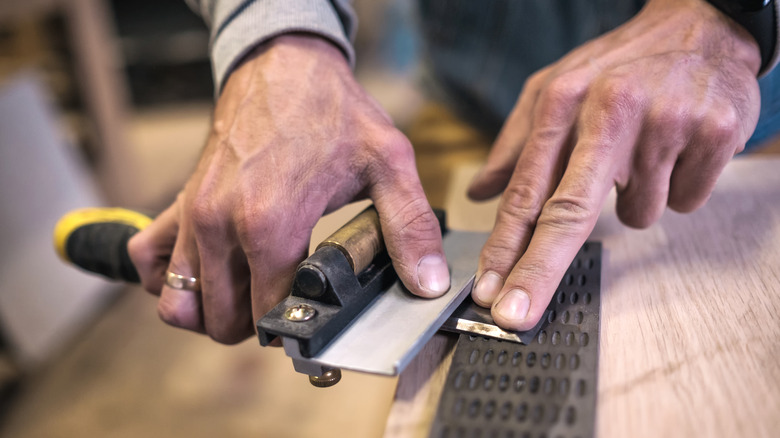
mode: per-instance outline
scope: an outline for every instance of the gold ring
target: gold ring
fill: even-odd
[[[176,289],[183,290],[187,290],[196,292],[200,290],[200,282],[198,278],[185,276],[171,272],[172,271],[166,271],[165,284],[170,287]]]

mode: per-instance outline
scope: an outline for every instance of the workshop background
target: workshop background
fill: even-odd
[[[0,0],[0,243],[0,402],[0,437],[246,437],[381,437],[393,396],[395,379],[347,373],[336,387],[325,390],[311,387],[305,376],[295,373],[281,349],[261,349],[253,338],[232,348],[165,325],[156,316],[155,299],[138,288],[108,283],[65,266],[56,258],[50,239],[54,223],[67,210],[86,206],[119,205],[154,214],[170,203],[195,165],[209,128],[213,97],[206,26],[179,0]],[[414,31],[414,0],[356,0],[360,21],[356,75],[416,144],[419,171],[432,204],[443,205],[449,171],[460,163],[483,160],[490,141],[427,98],[421,85],[420,51]],[[758,153],[780,153],[778,141]]]

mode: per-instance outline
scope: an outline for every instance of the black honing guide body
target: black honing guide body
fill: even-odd
[[[601,263],[602,247],[599,242],[587,242],[580,250],[563,278],[547,310],[546,319],[535,338],[527,345],[462,334],[459,338],[431,431],[431,438],[459,437],[504,438],[584,438],[594,436],[598,367]]]

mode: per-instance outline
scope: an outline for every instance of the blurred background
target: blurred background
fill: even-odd
[[[165,326],[156,316],[155,299],[139,289],[106,282],[63,265],[56,257],[50,240],[55,221],[72,208],[119,204],[155,215],[171,202],[193,169],[209,129],[214,93],[208,57],[208,31],[182,0],[0,0],[0,243],[0,418],[0,437],[272,436],[276,437],[381,436],[393,396],[395,379],[345,373],[342,383],[328,390],[311,388],[305,376],[295,373],[280,349],[261,349],[253,339],[232,347],[221,346],[208,339]],[[359,21],[357,77],[415,143],[419,172],[432,205],[444,205],[449,171],[460,163],[483,160],[490,141],[427,98],[420,85],[420,49],[414,29],[414,0],[356,0]],[[338,220],[322,224],[320,236],[339,225]],[[765,151],[780,150],[778,142]]]

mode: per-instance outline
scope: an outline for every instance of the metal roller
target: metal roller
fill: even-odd
[[[343,253],[356,275],[362,272],[372,261],[376,255],[385,249],[378,213],[374,206],[370,206],[318,245],[317,250],[328,246],[336,248]]]

